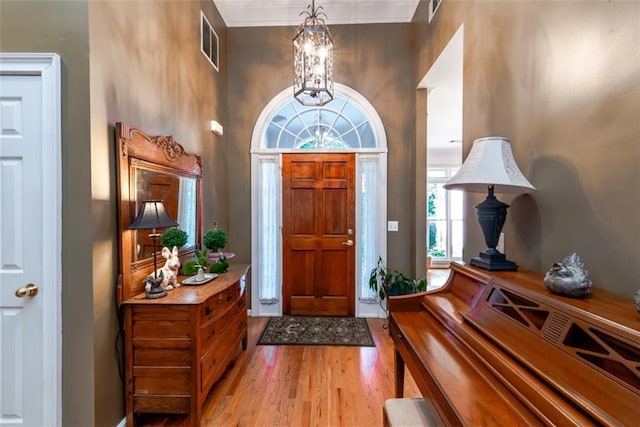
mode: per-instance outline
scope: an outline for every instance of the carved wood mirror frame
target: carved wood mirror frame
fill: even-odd
[[[139,182],[137,172],[141,170],[152,173],[157,172],[160,176],[180,179],[185,178],[195,180],[195,240],[193,245],[180,250],[180,260],[193,257],[196,248],[200,248],[203,233],[202,224],[202,164],[200,156],[187,153],[181,145],[171,136],[150,136],[138,129],[130,128],[126,123],[117,122],[115,129],[116,134],[118,197],[119,261],[118,305],[144,291],[144,278],[153,272],[153,256],[137,257],[140,245],[137,239],[138,233],[145,233],[146,230],[129,230],[129,226],[133,221],[143,200],[137,200]],[[158,268],[164,266],[164,259],[159,255]],[[158,252],[163,248],[160,240],[158,240]],[[179,222],[179,218],[174,218]]]

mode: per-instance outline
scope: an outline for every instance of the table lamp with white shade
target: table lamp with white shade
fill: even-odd
[[[444,186],[445,189],[458,189],[470,192],[488,192],[487,198],[481,203],[475,206],[487,247],[478,257],[472,257],[469,264],[489,270],[517,270],[517,264],[506,259],[505,255],[496,249],[502,228],[506,219],[508,205],[496,199],[493,193],[530,193],[536,191],[535,187],[524,177],[514,160],[509,139],[502,137],[487,137],[475,140],[470,152],[460,169]]]

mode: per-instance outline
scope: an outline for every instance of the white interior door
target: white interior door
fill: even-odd
[[[60,345],[61,341],[60,302],[61,285],[60,206],[59,60],[57,55],[45,54],[34,55],[0,54],[0,424],[35,426],[47,426],[60,425]]]

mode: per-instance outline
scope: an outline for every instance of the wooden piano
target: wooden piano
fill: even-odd
[[[462,264],[452,263],[450,276],[443,288],[419,294],[389,298],[390,330],[395,346],[396,397],[403,397],[404,369],[408,367],[424,397],[431,399],[444,425],[495,426],[542,425],[640,425],[640,316],[631,301],[597,290],[584,299],[566,298],[550,293],[542,283],[543,275],[527,272],[491,272]]]

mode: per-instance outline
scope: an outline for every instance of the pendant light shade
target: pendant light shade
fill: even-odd
[[[312,4],[307,7],[308,11],[303,11],[301,15],[306,14],[307,16],[298,28],[293,39],[293,50],[294,96],[301,104],[309,106],[321,106],[334,99],[333,64],[333,43],[329,30],[321,16],[327,17],[322,11],[322,6],[315,8],[315,0]]]

